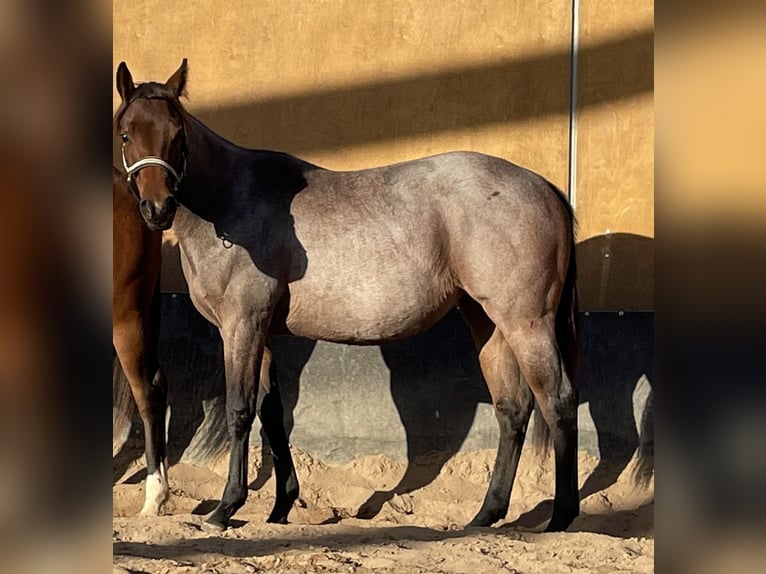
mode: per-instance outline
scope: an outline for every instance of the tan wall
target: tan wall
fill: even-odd
[[[565,190],[568,183],[571,4],[565,1],[451,0],[395,0],[375,2],[364,0],[270,0],[233,2],[230,8],[200,0],[114,2],[114,69],[125,59],[136,80],[165,80],[187,56],[190,68],[188,109],[217,132],[241,145],[286,151],[332,169],[358,169],[456,149],[474,150],[500,156],[539,172]],[[587,102],[593,109],[581,112],[577,210],[585,240],[609,224],[613,230],[652,235],[651,162],[651,94],[631,94],[624,100],[608,90],[601,100]],[[651,2],[630,2],[623,14],[622,3],[583,1],[583,46],[608,44],[589,56],[596,61],[580,63],[584,81],[580,98],[604,83],[602,59],[612,38],[651,25]],[[167,265],[162,284],[166,291],[185,290],[177,266]],[[609,16],[601,23],[599,11],[606,6]],[[114,109],[120,103],[114,91]],[[619,165],[617,172],[604,166]]]
[[[541,172],[563,187],[567,177],[567,127],[569,48],[571,30],[566,3],[552,0],[518,2],[514,8],[505,0],[482,1],[404,0],[373,2],[366,0],[305,1],[271,0],[232,2],[236,8],[223,9],[220,3],[184,0],[114,2],[114,68],[125,59],[136,80],[166,79],[185,55],[190,60],[189,109],[223,135],[243,145],[280,149],[334,169],[362,168],[455,149],[473,149],[511,159]],[[542,57],[542,65],[529,65],[528,59]],[[114,105],[120,103],[115,90]]]
[[[653,257],[654,211],[653,30],[653,2],[649,0],[580,0],[580,41],[577,140],[577,181],[575,203],[579,225],[578,252],[581,304],[584,310],[650,310],[654,308],[654,274]]]

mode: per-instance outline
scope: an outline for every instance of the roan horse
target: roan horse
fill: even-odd
[[[224,348],[227,423],[231,441],[229,473],[222,499],[205,522],[222,529],[247,498],[247,440],[257,412],[274,454],[277,497],[268,522],[284,522],[300,491],[282,420],[282,408],[277,390],[259,376],[271,359],[269,344],[271,335],[288,334],[348,344],[379,344],[407,337],[427,329],[458,304],[478,347],[481,368],[492,398],[500,431],[496,461],[484,503],[469,525],[491,525],[505,516],[526,430],[535,400],[551,434],[555,451],[556,489],[549,531],[564,530],[579,513],[577,478],[577,393],[571,382],[576,361],[576,308],[573,213],[562,193],[539,175],[501,159],[476,153],[454,152],[378,168],[346,172],[330,171],[283,153],[240,148],[218,136],[182,108],[179,98],[186,93],[187,60],[166,82],[135,83],[124,61],[119,65],[115,79],[122,101],[113,126],[122,140],[123,162],[141,197],[139,209],[151,229],[174,228],[179,241],[183,269],[195,307],[221,331]]]
[[[149,230],[138,211],[138,199],[130,190],[124,173],[113,167],[113,345],[128,382],[144,426],[147,473],[144,503],[141,514],[156,515],[169,494],[166,470],[165,422],[167,386],[158,362],[159,302],[158,294],[162,239],[162,232]]]

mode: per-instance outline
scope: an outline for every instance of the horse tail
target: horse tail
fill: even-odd
[[[549,183],[564,206],[569,218],[570,229],[569,236],[569,260],[562,292],[555,319],[555,334],[563,368],[562,376],[566,376],[572,385],[574,392],[578,391],[575,383],[579,360],[579,351],[578,334],[579,330],[578,315],[577,277],[575,247],[576,227],[576,221],[572,207],[561,190]],[[532,430],[532,442],[537,452],[546,452],[551,442],[550,431],[541,414],[537,402],[535,402],[535,415]]]
[[[632,477],[634,484],[643,487],[648,486],[654,470],[653,405],[653,390],[650,390],[642,415],[640,423],[640,427],[639,444],[637,452],[637,460],[632,472]]]
[[[127,378],[118,359],[116,351],[113,347],[113,448],[117,450],[121,449],[128,440],[130,436],[133,418],[136,412],[136,408]]]

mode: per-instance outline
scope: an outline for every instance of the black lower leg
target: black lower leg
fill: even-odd
[[[557,415],[553,433],[553,438],[555,453],[556,477],[554,505],[552,517],[546,529],[549,532],[565,530],[579,514],[578,470],[577,451],[578,446],[577,427],[577,401],[576,396],[571,396],[559,402],[555,409]]]
[[[263,396],[258,410],[262,425],[270,446],[272,455],[276,481],[276,499],[273,509],[266,522],[275,523],[286,523],[288,514],[299,494],[299,486],[283,421],[283,408],[279,391],[274,378],[272,376],[270,390]]]
[[[527,389],[523,398],[517,401],[510,403],[501,402],[497,404],[495,410],[500,429],[500,435],[495,464],[489,486],[482,507],[468,526],[488,526],[504,518],[508,511],[511,492],[517,469],[528,423],[532,408],[532,398]]]
[[[206,520],[210,524],[222,529],[227,527],[230,519],[236,511],[244,505],[247,497],[247,477],[248,447],[250,431],[254,417],[248,413],[249,409],[230,411],[227,415],[229,419],[231,445],[228,478],[221,501],[216,508]]]
[[[151,429],[147,437],[147,472],[150,473],[155,471],[165,461],[166,453],[166,445],[165,418],[167,407],[167,385],[163,374],[161,370],[157,369],[152,380],[149,394]]]

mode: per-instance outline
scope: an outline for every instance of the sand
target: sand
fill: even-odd
[[[249,493],[247,504],[234,515],[233,527],[223,532],[209,532],[202,527],[204,515],[213,508],[224,488],[227,460],[223,458],[204,468],[179,463],[168,470],[172,494],[161,517],[136,517],[143,500],[142,465],[136,462],[113,487],[113,572],[164,574],[178,573],[239,574],[261,572],[289,573],[318,572],[371,573],[416,572],[441,573],[574,573],[653,572],[654,548],[653,505],[654,479],[641,486],[634,484],[629,466],[612,485],[581,500],[581,514],[566,533],[542,533],[549,515],[553,488],[552,456],[540,458],[531,450],[523,454],[507,518],[491,528],[463,528],[478,509],[485,494],[495,453],[491,450],[455,454],[428,485],[406,494],[389,493],[406,471],[407,464],[383,455],[366,456],[341,466],[328,465],[293,448],[302,495],[289,515],[290,525],[271,525],[264,522],[273,504],[274,478]],[[581,487],[599,461],[582,453],[578,461]],[[257,476],[262,454],[255,447],[250,454],[250,480]],[[433,469],[439,456],[419,460],[413,475]],[[360,507],[375,515],[368,519],[356,518]]]

